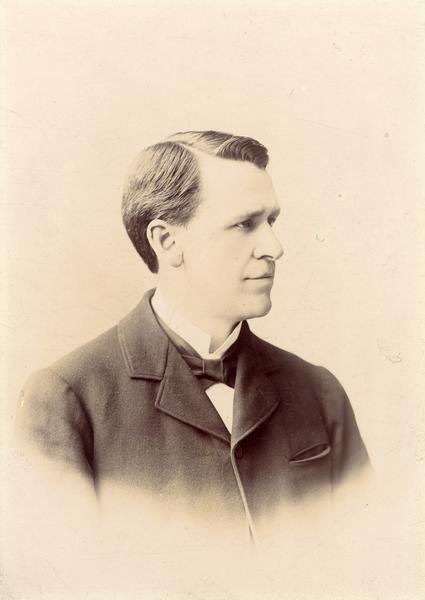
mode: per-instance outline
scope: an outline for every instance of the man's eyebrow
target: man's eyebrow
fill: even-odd
[[[248,212],[237,215],[231,219],[233,220],[231,221],[242,221],[256,218],[257,217],[263,216],[266,211],[264,209],[262,210]],[[279,208],[275,208],[270,214],[271,217],[277,218],[282,210]]]

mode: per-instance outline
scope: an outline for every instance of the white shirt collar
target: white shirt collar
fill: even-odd
[[[242,324],[242,321],[236,326],[221,346],[211,353],[209,351],[211,340],[211,336],[207,333],[196,326],[177,313],[175,309],[168,304],[160,290],[157,288],[151,300],[152,307],[156,314],[163,320],[165,324],[194,348],[203,359],[219,359],[238,338]]]

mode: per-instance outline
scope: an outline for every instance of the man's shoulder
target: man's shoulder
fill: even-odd
[[[108,329],[90,340],[75,348],[45,367],[36,371],[30,375],[25,384],[25,388],[34,388],[57,387],[58,389],[64,385],[76,392],[77,396],[81,392],[82,394],[94,385],[106,387],[115,385],[120,378],[129,374],[127,351],[127,344],[133,337],[143,340],[143,349],[149,348],[150,343],[154,343],[151,333],[146,327],[142,317],[146,310],[146,302],[141,301],[136,307]],[[142,361],[147,357],[141,356]]]
[[[346,400],[346,394],[339,380],[325,367],[308,361],[294,353],[276,346],[252,333],[256,350],[261,354],[262,359],[270,373],[274,373],[283,381],[295,390],[299,390],[308,388],[324,401],[329,397],[334,401],[337,396],[345,402]]]
[[[256,351],[260,353],[264,362],[265,362],[270,369],[289,371],[294,374],[299,373],[304,375],[309,374],[313,375],[323,368],[306,360],[296,354],[275,345],[263,339],[252,333],[253,338]]]
[[[52,390],[71,389],[77,392],[82,382],[86,381],[94,376],[98,379],[107,378],[122,362],[118,340],[117,324],[92,339],[75,348],[50,364],[34,372],[27,378],[24,388],[27,393],[34,392],[40,393],[46,390]]]
[[[66,379],[72,379],[83,372],[100,370],[110,368],[120,360],[120,349],[118,341],[117,325],[114,326],[74,349],[60,358],[50,365],[49,369]]]

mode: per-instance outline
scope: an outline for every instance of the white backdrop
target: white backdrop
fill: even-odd
[[[131,246],[120,220],[120,190],[129,165],[140,149],[176,131],[211,128],[259,138],[270,150],[270,171],[284,211],[277,227],[285,248],[273,294],[274,306],[269,316],[251,324],[262,337],[334,372],[347,390],[375,467],[385,483],[395,482],[407,531],[413,534],[425,515],[420,503],[424,441],[423,379],[425,331],[423,327],[424,187],[424,3],[412,1],[208,1],[24,1],[2,2],[2,32],[1,119],[4,132],[1,165],[2,197],[3,295],[1,329],[6,361],[1,384],[4,392],[3,434],[9,440],[17,394],[26,376],[111,326],[131,309],[153,281]],[[412,594],[419,579],[405,572],[404,590]],[[425,555],[418,539],[405,563]]]

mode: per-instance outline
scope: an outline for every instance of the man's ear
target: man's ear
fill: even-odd
[[[183,256],[180,248],[177,242],[175,234],[175,226],[171,225],[165,221],[160,219],[155,219],[149,223],[146,232],[147,238],[151,247],[154,251],[157,257],[159,264],[166,262],[165,263],[172,267],[180,267],[183,261]]]

